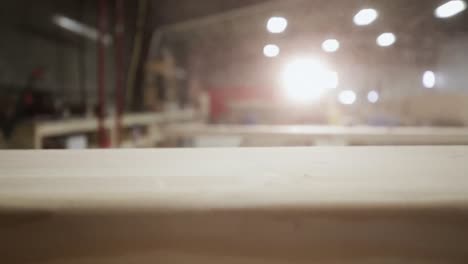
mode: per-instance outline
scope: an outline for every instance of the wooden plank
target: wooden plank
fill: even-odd
[[[35,144],[33,145],[37,149],[42,148],[42,142],[44,138],[48,137],[65,135],[75,133],[92,132],[97,131],[98,124],[97,119],[93,117],[94,118],[76,118],[63,120],[45,121],[37,121],[32,124],[33,134]],[[158,124],[174,122],[191,121],[196,118],[196,112],[192,109],[183,109],[185,110],[169,111],[158,113],[143,113],[125,114],[122,118],[122,127],[143,126],[153,126]],[[106,119],[104,124],[106,128],[110,130],[112,135],[114,134],[115,124],[115,117],[110,117]]]
[[[37,132],[43,136],[53,136],[73,133],[76,132],[80,132],[95,131],[97,128],[97,118],[76,118],[72,119],[53,121],[40,121],[35,123]],[[167,122],[185,120],[192,120],[195,115],[194,110],[189,110],[173,111],[162,113],[149,113],[129,114],[123,115],[122,125],[125,126],[151,125],[162,122]],[[115,123],[114,117],[106,119],[105,126],[109,128],[113,127]]]
[[[273,143],[279,144],[288,140],[292,140],[316,143],[328,143],[332,145],[336,143],[351,145],[468,145],[468,128],[428,127],[379,127],[357,126],[351,127],[329,126],[293,125],[217,125],[195,124],[174,124],[165,128],[166,134],[176,137],[190,138],[204,136],[232,137],[237,136],[249,141],[262,140],[267,140]]]
[[[464,263],[468,257],[468,176],[468,147],[391,147],[203,149],[57,151],[0,151],[0,254],[6,263],[296,263]]]
[[[104,151],[0,151],[0,207],[53,208],[116,206],[148,206],[152,208],[179,206],[183,208],[202,207],[239,208],[275,205],[279,202],[284,205],[314,205],[330,204],[347,205],[388,204],[405,205],[464,201],[468,196],[468,178],[464,174],[468,170],[467,155],[468,147],[428,147],[348,148],[332,148],[224,149],[187,149]],[[185,193],[183,199],[174,200],[181,192]],[[219,201],[218,196],[227,198]],[[237,199],[239,194],[245,199]]]

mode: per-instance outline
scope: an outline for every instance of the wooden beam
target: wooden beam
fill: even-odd
[[[58,136],[62,136],[79,133],[90,132],[96,132],[98,128],[97,118],[91,117],[93,118],[73,118],[61,120],[38,121],[32,122],[22,129],[27,131],[26,135],[21,138],[21,141],[25,141],[28,136],[33,138],[27,141],[33,142],[32,146],[27,145],[26,147],[38,149],[42,148],[44,138]],[[185,109],[183,110],[170,111],[155,113],[157,112],[153,112],[126,114],[122,116],[122,127],[127,128],[135,126],[142,126],[149,127],[165,123],[193,121],[197,118],[197,112],[192,109]],[[115,117],[112,116],[105,119],[104,122],[104,127],[109,130],[112,138],[115,133]],[[113,146],[116,147],[116,142],[113,142]]]
[[[468,189],[468,147],[375,147],[317,148],[213,149],[119,150],[71,151],[0,151],[0,256],[5,263],[292,263],[463,263],[468,257]]]
[[[208,137],[238,137],[254,145],[255,141],[268,142],[272,145],[277,145],[286,144],[292,140],[299,142],[311,142],[312,144],[341,145],[468,145],[468,128],[432,127],[381,127],[359,126],[346,127],[342,126],[289,125],[214,125],[196,124],[173,124],[166,127],[165,132],[168,136],[185,138]]]

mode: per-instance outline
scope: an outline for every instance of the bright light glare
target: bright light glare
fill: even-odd
[[[375,21],[378,17],[378,12],[374,9],[361,9],[354,17],[354,23],[359,26],[363,26],[368,25]]]
[[[373,90],[368,93],[367,98],[370,103],[377,103],[379,99],[379,93],[377,91]]]
[[[264,45],[263,52],[266,57],[270,57],[270,58],[278,56],[280,52],[280,48],[276,45],[273,44],[269,44],[265,46]]]
[[[287,27],[288,23],[286,19],[283,17],[272,17],[268,20],[267,25],[267,30],[271,33],[280,33],[284,32]]]
[[[338,73],[329,70],[317,60],[306,58],[300,58],[292,61],[286,65],[282,74],[282,81],[287,97],[298,102],[307,102],[319,99],[326,89],[336,88],[338,85]]]
[[[425,71],[427,72],[424,72],[422,81],[425,88],[434,88],[434,87],[436,83],[436,77],[434,72],[430,71]]]
[[[337,72],[331,71],[325,71],[325,79],[327,80],[326,83],[326,88],[333,89],[337,88],[339,84],[339,77]]]
[[[334,39],[326,39],[322,44],[322,49],[326,52],[330,53],[335,52],[340,48],[340,44],[338,40]]]
[[[466,9],[466,3],[462,0],[451,0],[453,1],[449,1],[435,9],[435,16],[439,18],[447,18],[455,15],[460,13]]]
[[[341,92],[340,92],[338,96],[339,102],[345,105],[350,105],[354,104],[357,98],[355,92],[351,90],[345,90]]]
[[[387,47],[393,45],[396,41],[396,36],[392,33],[386,32],[388,33],[384,33],[379,36],[378,37],[376,41],[379,46],[383,47]]]

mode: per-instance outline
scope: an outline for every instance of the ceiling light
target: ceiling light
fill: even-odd
[[[54,15],[52,18],[53,22],[58,26],[64,29],[69,31],[87,38],[91,40],[98,41],[99,37],[99,32],[94,28],[84,24],[80,22],[65,16],[61,15]],[[112,38],[108,33],[102,36],[102,41],[107,45],[112,42]]]
[[[434,87],[436,83],[436,77],[434,72],[432,71],[425,71],[423,75],[422,81],[425,88],[434,88]]]
[[[396,36],[392,33],[390,33],[386,32],[388,33],[384,33],[379,36],[378,37],[376,41],[379,46],[383,47],[387,47],[393,45],[396,41]]]
[[[337,51],[340,47],[340,43],[338,40],[334,39],[326,39],[322,44],[322,48],[325,52],[332,53]]]
[[[449,1],[435,9],[435,16],[439,18],[447,18],[455,15],[460,13],[466,9],[466,3],[462,0],[451,0],[453,1]]]
[[[354,104],[357,98],[355,92],[351,90],[345,90],[341,92],[340,92],[338,96],[338,100],[341,101],[339,102],[345,105],[350,105]]]
[[[379,93],[377,91],[373,90],[368,93],[367,98],[370,103],[374,103],[378,102],[379,98]]]
[[[272,17],[268,20],[267,25],[267,30],[271,33],[280,33],[284,32],[287,27],[288,23],[286,19],[283,17]]]
[[[378,17],[378,12],[374,9],[369,9],[371,8],[367,9],[363,9],[358,12],[354,17],[354,23],[359,26],[365,26],[370,24],[374,22]]]
[[[288,98],[298,102],[308,102],[316,100],[328,89],[335,88],[338,84],[338,73],[328,70],[320,61],[310,58],[301,58],[292,61],[288,64],[286,66],[282,74],[282,82],[285,89],[285,93]]]
[[[280,48],[276,45],[272,44],[269,44],[264,46],[263,51],[264,56],[271,58],[274,57],[278,56],[280,52]]]

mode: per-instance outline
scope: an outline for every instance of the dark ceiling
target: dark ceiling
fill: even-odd
[[[462,15],[446,20],[435,19],[433,13],[435,8],[443,1],[437,0],[303,0],[277,1],[216,1],[212,0],[194,1],[186,0],[182,1],[165,1],[153,8],[159,8],[161,24],[170,24],[188,20],[193,21],[177,32],[177,37],[191,41],[201,41],[200,46],[207,47],[211,53],[210,43],[219,46],[234,46],[238,48],[244,45],[249,46],[256,50],[267,41],[274,41],[278,43],[291,42],[312,42],[333,36],[345,41],[349,41],[352,46],[367,49],[361,43],[373,43],[377,34],[389,31],[394,32],[398,35],[400,44],[409,47],[419,47],[426,42],[435,42],[440,41],[455,34],[463,34],[468,31],[468,16]],[[372,7],[377,9],[380,13],[378,21],[370,27],[360,28],[353,25],[352,20],[353,16],[360,8]],[[286,33],[278,36],[268,34],[265,29],[266,18],[278,14],[287,17],[289,25]],[[249,13],[244,12],[241,16],[219,16],[214,20],[201,24],[199,19],[194,19],[212,14],[226,12],[243,6],[245,11],[258,6],[262,6]]]
[[[464,14],[444,20],[434,18],[434,9],[446,0],[284,0],[256,1],[252,0],[236,1],[227,0],[221,1],[212,0],[194,1],[189,0],[177,1],[152,2],[158,15],[159,26],[188,21],[182,29],[167,32],[165,36],[169,46],[176,47],[176,43],[185,43],[191,50],[187,53],[178,53],[196,55],[203,66],[208,72],[233,67],[237,64],[242,66],[251,61],[264,60],[261,51],[266,43],[274,43],[281,46],[282,55],[291,55],[297,51],[321,52],[320,47],[323,40],[330,37],[338,38],[344,47],[339,56],[331,56],[330,60],[336,60],[338,65],[346,62],[351,65],[356,63],[378,65],[385,62],[397,65],[414,63],[424,65],[432,63],[436,56],[437,46],[447,42],[454,36],[468,33],[468,16]],[[373,7],[379,11],[379,19],[369,27],[356,27],[352,21],[354,15],[359,9]],[[266,32],[265,25],[267,19],[273,15],[282,15],[288,19],[288,30],[283,34],[273,35]],[[397,44],[384,52],[375,45],[376,36],[381,32],[395,32],[398,38]],[[220,13],[215,19],[200,23],[200,18]],[[242,15],[232,16],[223,14],[236,12],[240,7],[243,11]]]
[[[428,12],[432,14],[433,10],[442,3],[446,2],[446,0],[285,0],[281,1],[277,0],[200,0],[196,1],[192,0],[161,0],[159,1],[151,1],[152,9],[154,16],[154,20],[160,25],[165,25],[225,12],[260,4],[270,4],[278,7],[276,11],[280,12],[284,9],[293,9],[293,8],[306,5],[309,10],[317,12],[328,12],[332,9],[339,13],[347,9],[354,9],[365,7],[373,7],[385,11],[384,18],[386,13],[392,15],[396,20],[405,16],[413,16],[418,13],[423,14]]]
[[[176,0],[178,1],[170,0],[164,0],[160,1],[152,1],[152,8],[154,11],[156,22],[160,25],[166,25],[201,17],[224,12],[235,9],[270,1],[268,0]]]

